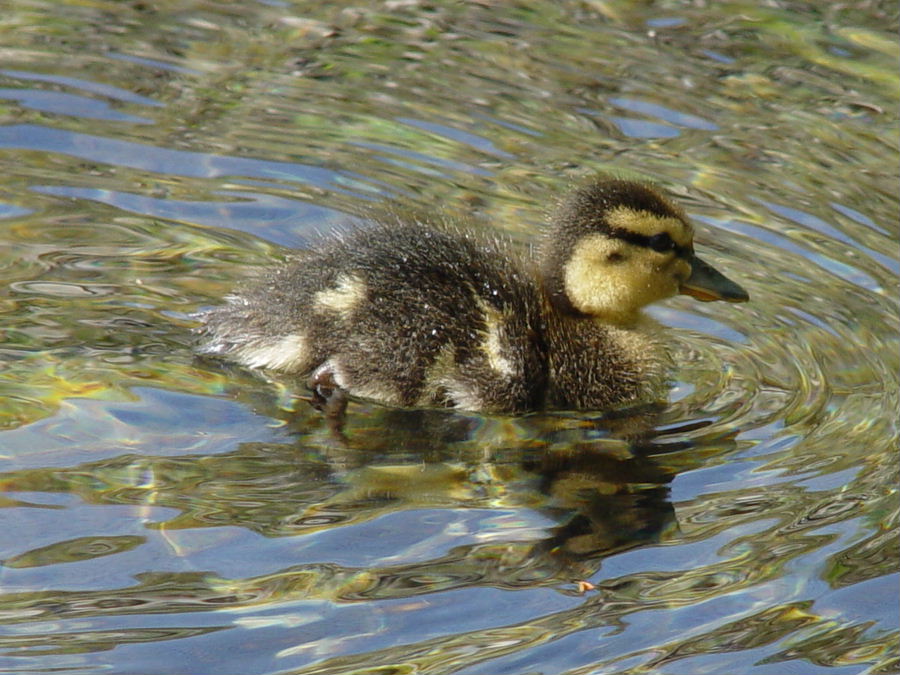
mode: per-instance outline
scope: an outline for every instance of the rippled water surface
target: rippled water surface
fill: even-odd
[[[316,673],[815,674],[899,673],[898,560],[898,54],[896,3],[689,2],[222,2],[21,1],[2,5],[0,71],[0,504],[0,671],[7,673]],[[749,305],[701,304],[680,296],[652,310],[671,330],[678,364],[665,410],[510,418],[391,409],[353,402],[343,440],[302,400],[300,384],[194,358],[191,313],[220,301],[236,282],[383,199],[446,212],[524,243],[540,231],[546,210],[573,179],[599,169],[655,180],[683,204],[698,227],[698,250],[752,294]]]

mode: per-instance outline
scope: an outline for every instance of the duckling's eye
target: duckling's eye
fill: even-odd
[[[657,252],[663,253],[674,249],[676,245],[668,232],[662,232],[649,238],[648,243],[651,249]]]
[[[622,253],[616,252],[612,252],[607,255],[606,261],[610,263],[618,263],[624,261],[625,257]]]

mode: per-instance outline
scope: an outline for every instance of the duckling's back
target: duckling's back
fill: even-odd
[[[353,395],[403,406],[451,406],[470,410],[521,411],[540,407],[546,387],[547,358],[541,330],[541,297],[531,273],[504,244],[466,232],[398,222],[384,223],[329,240],[294,262],[270,272],[229,299],[229,303],[205,314],[205,352],[229,357],[247,366],[271,368],[302,375],[327,371],[337,385]]]

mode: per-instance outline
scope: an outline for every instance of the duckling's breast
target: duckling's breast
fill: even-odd
[[[601,409],[630,402],[647,401],[662,394],[669,365],[669,356],[662,339],[664,330],[652,319],[644,317],[634,326],[626,327],[611,326],[589,317],[568,317],[549,311],[547,320],[548,370],[547,405],[564,409]]]

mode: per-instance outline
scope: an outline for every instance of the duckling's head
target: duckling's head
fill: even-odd
[[[612,324],[627,326],[637,321],[641,309],[651,303],[683,292],[704,301],[721,300],[744,303],[749,297],[744,289],[695,256],[693,248],[693,228],[682,210],[649,185],[618,179],[598,179],[584,185],[567,196],[560,205],[543,247],[541,263],[545,289],[557,311],[574,316],[592,316]]]

